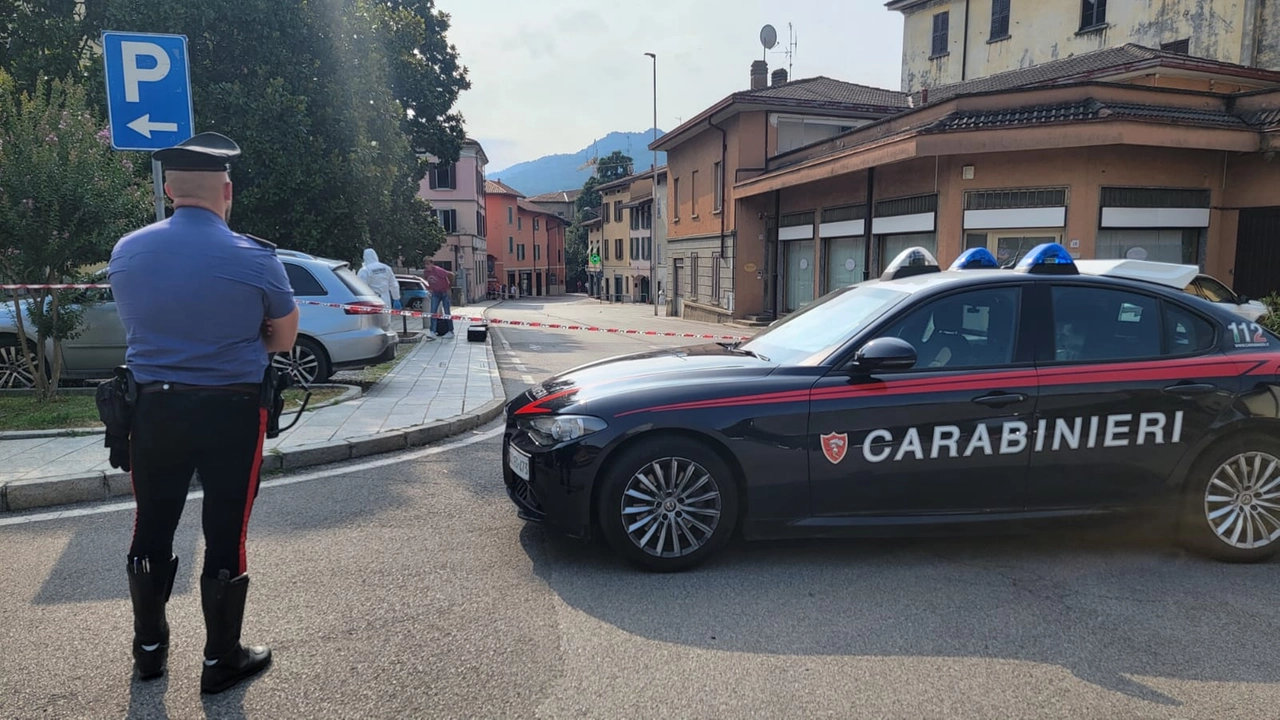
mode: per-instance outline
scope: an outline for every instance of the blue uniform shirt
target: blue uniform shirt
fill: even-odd
[[[166,381],[199,385],[220,385],[261,382],[269,360],[260,331],[264,319],[286,317],[296,306],[288,276],[273,250],[231,230],[220,216],[205,209],[180,206],[171,217],[124,236],[114,247],[107,271],[117,308],[124,326],[128,346],[126,360],[140,383]]]

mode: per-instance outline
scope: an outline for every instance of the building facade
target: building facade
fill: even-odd
[[[598,222],[593,220],[588,226],[588,247],[597,247],[599,252],[600,297],[611,302],[652,304],[661,288],[656,286],[657,262],[654,252],[654,207],[653,196],[654,174],[648,171],[597,186],[602,198]],[[589,251],[588,272],[597,272],[591,262]]]
[[[679,314],[702,319],[768,319],[795,312],[835,288],[877,277],[894,256],[910,246],[925,246],[947,265],[967,248],[986,247],[1007,263],[1039,243],[1060,242],[1078,258],[1131,258],[1194,264],[1251,298],[1280,289],[1280,196],[1280,73],[1128,45],[930,90],[911,96],[911,106],[824,140],[780,153],[772,143],[743,142],[734,130],[749,122],[744,114],[724,121],[725,138],[690,138],[669,148],[671,273]],[[701,173],[726,152],[732,181],[722,187],[700,181]],[[714,231],[717,220],[731,230],[722,236]],[[704,243],[683,254],[681,244]],[[708,239],[723,242],[720,254]],[[714,271],[705,269],[709,253]]]
[[[1029,3],[1010,0],[892,0],[887,7],[904,15],[902,89],[908,93],[1030,67],[1098,50],[1133,44],[1229,63],[1280,71],[1280,3],[1257,0],[1165,0],[1158,2],[1121,2],[1102,0],[1038,0]]]
[[[557,191],[527,198],[529,202],[555,214],[571,224],[574,219],[576,202],[581,193],[581,189]]]
[[[490,180],[485,183],[488,226],[489,284],[491,290],[509,295],[515,293],[522,297],[559,295],[565,292],[564,246],[567,221],[556,214],[524,199],[522,194],[499,181]]]
[[[756,60],[751,66],[750,89],[730,96],[659,139],[650,147],[667,152],[667,206],[664,214],[669,294],[664,295],[669,313],[693,319],[719,322],[746,317],[765,324],[773,269],[759,260],[738,260],[744,249],[765,242],[758,232],[743,234],[735,194],[736,184],[762,171],[768,161],[885,118],[909,107],[907,94],[819,77],[788,82],[784,69],[775,72],[769,84],[767,64]]]
[[[454,302],[460,304],[482,300],[486,297],[487,263],[485,169],[488,161],[481,144],[469,139],[463,143],[458,162],[439,165],[434,158],[424,155],[432,164],[425,178],[421,181],[418,195],[430,202],[439,221],[446,233],[446,241],[432,258],[438,265],[456,273],[454,284]]]

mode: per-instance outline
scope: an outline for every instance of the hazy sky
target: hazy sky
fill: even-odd
[[[602,0],[437,0],[437,7],[453,18],[449,37],[468,68],[473,87],[462,95],[458,108],[464,113],[469,135],[483,143],[492,172],[548,154],[574,152],[611,131],[643,131],[653,127],[652,61],[644,53],[658,54],[658,126],[666,132],[730,94],[749,87],[750,64],[764,53],[758,37],[764,24],[773,24],[780,39],[768,58],[770,72],[788,63],[782,52],[788,40],[788,23],[792,23],[798,44],[792,60],[792,79],[819,75],[891,89],[900,88],[902,15],[885,9],[883,0],[656,0],[610,4]]]

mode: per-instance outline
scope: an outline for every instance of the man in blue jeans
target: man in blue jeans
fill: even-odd
[[[432,259],[426,258],[423,276],[431,293],[430,311],[432,316],[430,323],[430,337],[434,338],[437,333],[437,314],[451,315],[451,281],[455,274],[436,265]],[[444,335],[446,339],[455,337],[451,329]]]

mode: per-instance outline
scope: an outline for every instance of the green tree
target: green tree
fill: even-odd
[[[630,176],[633,172],[634,160],[620,151],[616,150],[608,156],[598,161],[596,165],[597,175],[602,183],[607,183]]]
[[[91,98],[105,110],[101,56],[87,49],[102,29],[123,28],[141,32],[181,33],[188,36],[197,131],[214,130],[236,139],[245,153],[231,169],[237,192],[232,227],[270,239],[284,247],[355,261],[364,247],[373,246],[386,260],[435,252],[444,236],[416,192],[425,170],[418,156],[426,152],[449,161],[456,158],[463,134],[461,116],[452,109],[460,92],[470,87],[454,47],[446,42],[449,16],[435,10],[433,0],[209,0],[197,3],[175,3],[168,0],[22,0],[0,0],[0,36],[22,39],[15,50],[0,40],[0,64],[33,79],[41,67],[58,77],[75,73],[90,79]],[[13,16],[3,12],[10,6],[23,8]],[[144,162],[138,175],[147,176]]]
[[[146,222],[150,208],[149,187],[134,174],[129,157],[113,151],[98,119],[88,105],[83,87],[72,82],[38,79],[32,92],[18,91],[17,83],[0,69],[0,276],[29,284],[61,284],[82,278],[81,268],[107,260],[117,239]],[[42,398],[49,399],[55,394],[62,370],[61,342],[78,336],[81,313],[91,294],[71,291],[32,290],[24,295],[14,294],[13,304],[20,337],[25,337],[28,318],[38,333],[35,347],[20,341],[26,367],[39,369],[31,373]],[[52,358],[46,357],[46,345],[52,346]]]

